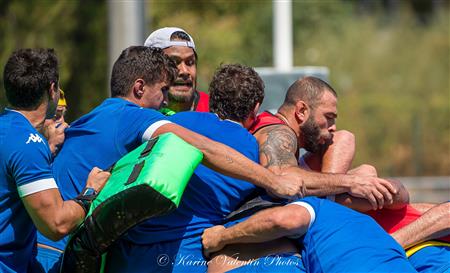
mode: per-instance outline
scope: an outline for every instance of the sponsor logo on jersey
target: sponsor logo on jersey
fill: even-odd
[[[25,143],[28,144],[31,142],[38,143],[42,143],[43,141],[43,139],[37,134],[32,134],[31,132],[27,142]]]

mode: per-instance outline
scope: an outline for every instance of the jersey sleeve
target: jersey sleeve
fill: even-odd
[[[193,131],[195,131],[196,127],[198,127],[197,120],[198,120],[197,115],[198,117],[197,113],[193,112],[180,112],[168,117],[169,120],[174,123],[181,126]]]
[[[120,128],[118,131],[119,137],[119,141],[130,142],[128,141],[135,140],[142,143],[150,139],[153,135],[156,130],[161,126],[171,122],[166,119],[168,118],[155,110],[137,107],[131,107],[129,108],[125,108],[123,113],[119,124]]]
[[[51,155],[47,145],[42,142],[32,143],[27,144],[23,144],[18,147],[15,152],[11,154],[9,168],[10,168],[10,172],[16,184],[20,198],[34,193],[53,188],[58,188],[52,174],[51,165]]]
[[[312,198],[306,197],[308,198],[297,199],[299,200],[290,203],[285,206],[287,206],[296,205],[304,207],[308,212],[310,215],[310,222],[308,226],[308,231],[314,223],[316,218],[316,213],[317,207],[319,204],[317,201]],[[293,239],[298,238],[302,235],[294,235],[289,237]]]

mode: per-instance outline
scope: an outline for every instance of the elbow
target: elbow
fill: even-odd
[[[302,230],[303,222],[304,224],[304,219],[302,218],[302,214],[296,213],[296,208],[293,206],[289,206],[285,207],[281,207],[274,213],[268,218],[275,230],[276,230],[280,233],[281,237],[288,236],[299,235],[299,231]]]
[[[66,236],[70,231],[66,228],[56,228],[56,229],[52,231],[50,236],[49,237],[52,241],[56,241],[60,240]]]
[[[49,234],[43,234],[47,237],[53,241],[57,241],[60,240],[70,233],[72,231],[70,230],[66,223],[60,222],[55,221],[47,232]]]
[[[400,209],[404,207],[408,204],[410,200],[409,193],[404,185],[399,181],[394,180],[390,180],[391,183],[398,189],[397,193],[393,196],[393,201],[392,205],[389,206],[389,209]]]
[[[345,130],[340,130],[333,133],[333,142],[340,143],[347,149],[350,149],[354,151],[356,146],[356,140],[354,134],[349,131]]]

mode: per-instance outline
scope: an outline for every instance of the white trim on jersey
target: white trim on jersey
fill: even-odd
[[[24,197],[28,195],[34,194],[34,193],[54,188],[58,188],[58,187],[54,178],[46,178],[22,185],[17,187],[18,192],[20,197]]]
[[[151,138],[156,130],[163,125],[170,123],[173,123],[167,120],[161,120],[159,121],[158,121],[149,126],[145,131],[142,137],[142,142],[144,142],[150,139],[152,139]]]
[[[298,202],[293,202],[286,205],[298,205],[303,207],[309,212],[310,216],[310,222],[308,226],[308,230],[310,229],[315,220],[315,212],[312,206],[309,204],[305,202],[301,201],[296,201]],[[294,238],[295,238],[295,235],[291,237]]]

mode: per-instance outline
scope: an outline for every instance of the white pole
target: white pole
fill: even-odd
[[[108,0],[108,8],[109,48],[109,64],[108,75],[110,75],[113,64],[123,50],[128,47],[134,45],[143,45],[144,40],[145,16],[145,2],[142,0],[126,1],[112,0]]]
[[[292,27],[292,0],[273,0],[273,10],[274,20],[273,35],[274,43],[274,66],[276,70],[286,72],[291,70],[293,66],[293,50]]]

